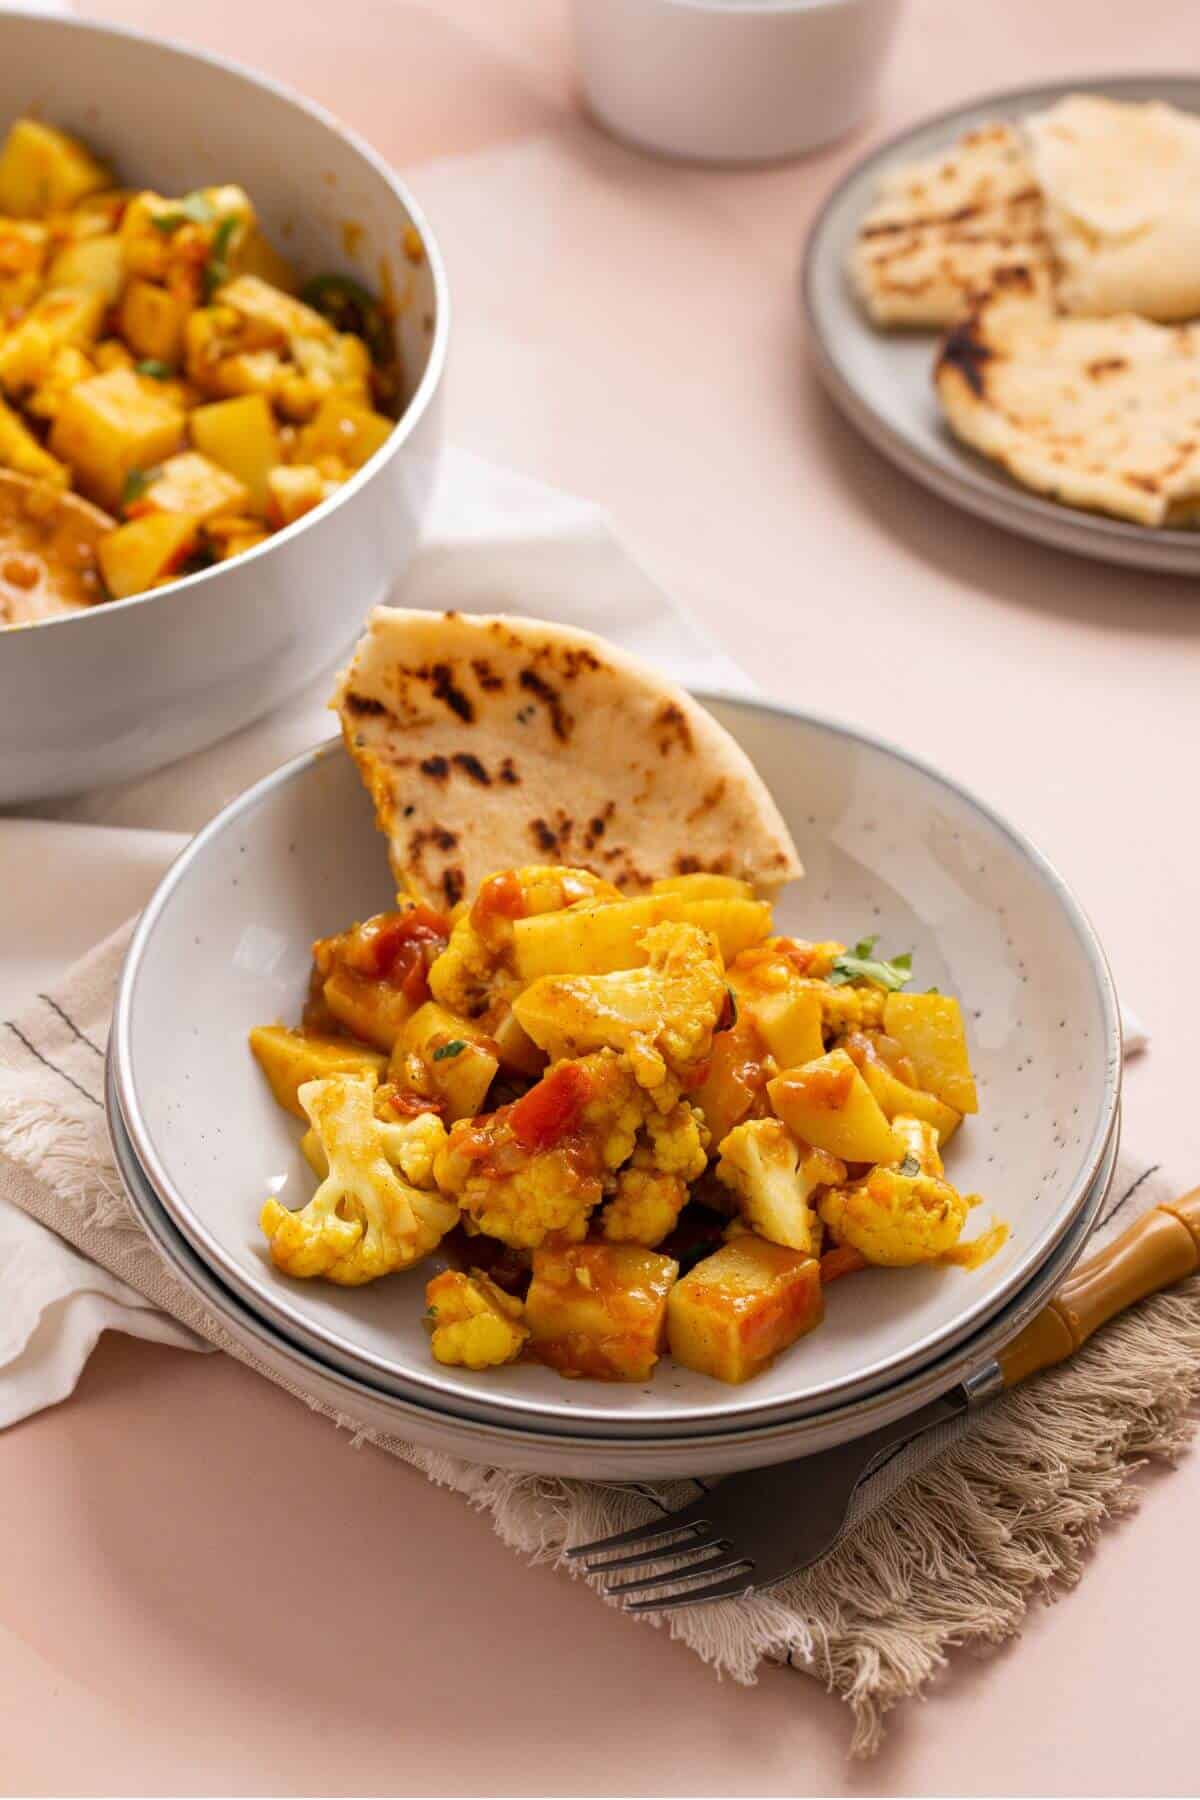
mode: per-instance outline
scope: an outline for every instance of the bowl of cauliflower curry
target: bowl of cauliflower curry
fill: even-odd
[[[959,1193],[945,1176],[941,1151],[977,1104],[960,1004],[946,993],[913,991],[909,957],[878,958],[874,943],[807,942],[775,932],[771,905],[736,877],[699,873],[659,879],[633,896],[584,867],[529,865],[498,871],[448,914],[412,900],[314,945],[311,988],[301,1027],[261,1026],[250,1043],[277,1102],[306,1126],[301,1147],[318,1183],[310,1201],[294,1212],[269,1199],[260,1218],[273,1263],[288,1276],[354,1286],[411,1269],[438,1250],[444,1263],[425,1288],[431,1353],[439,1363],[479,1370],[533,1358],[569,1377],[644,1382],[665,1348],[678,1364],[728,1383],[744,1383],[821,1322],[827,1285],[862,1268],[982,1262],[1004,1241],[1003,1225],[961,1241],[976,1195]]]

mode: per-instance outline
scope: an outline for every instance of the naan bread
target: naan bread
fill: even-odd
[[[592,635],[533,620],[377,608],[334,695],[346,743],[374,800],[397,883],[444,907],[452,906],[498,869],[538,862],[584,865],[634,893],[655,879],[690,872],[719,872],[747,880],[765,897],[802,872],[794,844],[764,784],[735,741],[688,694]]]
[[[1078,94],[1025,121],[1031,164],[1045,199],[1045,226],[1057,268],[1057,301],[1065,312],[1094,317],[1132,311],[1161,322],[1188,319],[1200,313],[1200,120],[1163,103],[1122,103],[1097,95]]]
[[[1200,491],[1200,327],[1165,327],[1127,313],[1095,321],[1054,315],[1027,283],[1014,278],[945,339],[935,369],[935,386],[948,420],[958,436],[1032,490],[1069,504],[1150,526],[1193,524]]]
[[[997,122],[972,131],[948,151],[925,161],[891,168],[882,176],[874,205],[863,221],[849,262],[852,281],[871,319],[879,325],[942,328],[956,323],[1001,274],[1020,269],[1048,291],[1050,274],[1042,228],[1042,200],[1020,138],[1010,126]]]

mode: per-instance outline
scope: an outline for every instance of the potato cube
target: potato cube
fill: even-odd
[[[22,399],[25,409],[40,418],[51,421],[56,417],[68,392],[80,382],[97,373],[94,364],[82,350],[73,346],[66,346],[56,351],[40,383]]]
[[[869,1057],[860,1064],[863,1077],[889,1122],[900,1116],[915,1117],[933,1126],[942,1145],[946,1144],[961,1122],[962,1115],[927,1092],[912,1087],[902,1081],[882,1062]]]
[[[80,489],[113,511],[120,506],[128,477],[133,469],[146,470],[162,461],[179,446],[184,424],[183,408],[158,382],[125,369],[114,369],[77,384],[66,398],[52,429],[50,449],[73,469]]]
[[[733,898],[754,899],[754,892],[750,883],[734,877],[699,872],[680,876],[657,879],[651,883],[650,893],[674,893],[688,899],[724,899]]]
[[[327,481],[315,467],[305,464],[294,465],[280,464],[270,471],[267,478],[269,495],[268,517],[279,527],[286,526],[321,504],[327,493]]]
[[[324,458],[332,458],[348,469],[357,469],[379,450],[391,434],[394,422],[352,399],[333,393],[321,402],[312,421],[301,431],[298,444],[299,460],[317,462]]]
[[[248,490],[237,478],[197,452],[185,451],[168,458],[156,472],[141,495],[125,509],[131,517],[153,512],[188,513],[202,521],[220,516],[241,514],[249,504]]]
[[[297,275],[291,264],[275,250],[260,228],[256,226],[247,232],[230,260],[236,274],[253,276],[286,294],[294,294],[299,286]]]
[[[85,195],[111,186],[111,175],[80,143],[53,127],[25,117],[13,123],[0,154],[0,211],[17,217],[36,218],[55,210],[68,208]]]
[[[298,1088],[306,1082],[342,1073],[383,1078],[388,1061],[383,1054],[351,1041],[301,1033],[278,1025],[254,1028],[249,1035],[250,1048],[267,1079],[274,1097],[282,1108],[302,1119],[308,1118],[298,1100]]]
[[[765,903],[737,898],[690,900],[678,894],[666,893],[595,905],[577,906],[561,911],[536,915],[513,922],[516,973],[527,982],[546,974],[605,973],[642,966],[647,959],[640,942],[650,927],[663,920],[686,920],[716,935],[726,962],[767,934],[771,923],[771,908]]]
[[[756,992],[736,990],[739,1006],[751,1017],[779,1070],[785,1070],[819,1058],[825,1052],[822,1028],[822,1007],[819,989],[796,986],[787,989]]]
[[[254,394],[199,407],[190,416],[190,431],[194,447],[238,478],[250,492],[253,511],[265,514],[269,500],[268,475],[281,459],[279,436],[269,403],[261,394]]]
[[[494,1050],[472,1024],[432,1000],[421,1005],[404,1026],[393,1056],[392,1078],[404,1084],[404,1059],[410,1052],[419,1057],[435,1094],[445,1101],[447,1122],[471,1117],[483,1110],[485,1099],[500,1064]]]
[[[768,1084],[768,1094],[775,1113],[797,1137],[845,1161],[873,1164],[899,1160],[904,1152],[880,1106],[850,1057],[842,1050],[837,1050],[782,1074]]]
[[[136,277],[129,284],[122,299],[120,311],[120,328],[125,341],[139,358],[151,359],[175,366],[182,356],[184,331],[190,309],[185,299],[166,288]]]
[[[38,384],[46,376],[57,350],[68,346],[85,347],[95,342],[106,306],[100,294],[54,289],[42,294],[21,321],[0,340],[0,383],[10,394]]]
[[[671,1291],[668,1303],[668,1338],[671,1355],[684,1366],[730,1383],[742,1383],[762,1370],[776,1354],[819,1324],[823,1316],[823,1293],[818,1260],[746,1232],[731,1239],[721,1249],[698,1263]]]
[[[99,564],[108,591],[116,599],[147,591],[151,586],[174,577],[198,543],[199,521],[190,515],[155,513],[123,524],[100,539],[98,547]]]
[[[664,1341],[668,1297],[679,1271],[675,1260],[633,1244],[587,1242],[561,1246],[544,1245],[533,1252],[533,1279],[526,1298],[525,1321],[530,1331],[529,1352],[565,1375],[598,1379],[636,1381],[648,1379]]]
[[[48,285],[98,294],[106,306],[112,305],[119,297],[124,281],[124,267],[120,239],[114,232],[67,243],[60,249],[51,262],[47,275]]]
[[[69,471],[44,449],[16,412],[0,400],[0,466],[21,474],[59,486],[67,486],[69,482]]]
[[[891,993],[884,1005],[884,1030],[896,1040],[913,1062],[920,1085],[960,1113],[975,1113],[979,1108],[959,1002],[952,997],[934,993],[919,994]]]
[[[46,226],[39,222],[0,218],[0,317],[23,311],[33,302],[41,286],[49,247],[49,233]]]

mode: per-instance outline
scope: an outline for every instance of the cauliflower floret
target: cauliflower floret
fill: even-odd
[[[687,1102],[681,1101],[665,1115],[652,1109],[647,1110],[644,1128],[647,1139],[648,1165],[658,1171],[677,1175],[687,1182],[696,1180],[703,1174],[707,1164],[707,1152],[710,1135],[701,1114]]]
[[[436,1159],[447,1143],[447,1132],[439,1116],[430,1111],[420,1113],[408,1119],[394,1123],[381,1121],[378,1128],[385,1154],[389,1160],[413,1186],[424,1189],[433,1189],[435,1185],[434,1170]]]
[[[762,1117],[739,1124],[720,1143],[716,1175],[734,1195],[743,1218],[752,1230],[770,1241],[815,1257],[820,1253],[821,1225],[810,1203],[817,1188],[845,1181],[847,1172],[843,1161],[794,1138],[782,1121]]]
[[[515,993],[517,983],[508,971],[512,951],[514,919],[562,910],[582,900],[613,901],[622,898],[617,887],[586,870],[563,866],[534,865],[501,872],[483,881],[470,911],[456,921],[448,943],[429,971],[429,988],[442,1005],[476,1019],[497,996]]]
[[[687,1184],[679,1175],[658,1171],[635,1160],[634,1164],[620,1171],[617,1177],[615,1197],[605,1207],[602,1220],[604,1236],[609,1242],[630,1242],[654,1249],[673,1229],[688,1198]]]
[[[411,1265],[434,1249],[459,1216],[455,1204],[413,1185],[398,1173],[393,1158],[424,1174],[437,1152],[426,1116],[393,1126],[377,1120],[373,1108],[374,1080],[362,1076],[336,1075],[301,1085],[297,1095],[318,1136],[329,1171],[308,1206],[291,1213],[274,1199],[267,1200],[259,1219],[275,1263],[287,1273],[300,1278],[322,1277],[342,1285],[358,1285]]]
[[[857,1250],[871,1264],[899,1267],[940,1260],[956,1246],[970,1209],[979,1203],[979,1195],[962,1195],[944,1179],[935,1128],[915,1118],[897,1117],[891,1127],[906,1148],[903,1158],[892,1166],[877,1166],[862,1180],[847,1187],[830,1188],[818,1203],[819,1214],[841,1243]]]
[[[632,1155],[644,1110],[627,1060],[608,1052],[557,1064],[517,1102],[491,1114],[457,1122],[434,1168],[439,1188],[459,1201],[469,1221],[484,1233],[516,1248],[534,1248],[556,1233],[575,1243],[585,1238],[589,1215],[603,1195],[605,1178]]]
[[[554,1059],[604,1047],[626,1052],[639,1085],[651,1091],[666,1088],[672,1106],[681,1080],[686,1078],[709,1053],[713,1032],[726,1001],[724,965],[715,937],[687,922],[663,922],[650,928],[640,942],[649,959],[644,967],[600,975],[544,976],[534,981],[514,1003],[515,1017],[532,1039]]]
[[[443,1364],[480,1370],[516,1361],[528,1336],[528,1328],[522,1323],[523,1303],[503,1291],[479,1269],[468,1274],[446,1269],[427,1284],[426,1295],[429,1322],[432,1327],[431,1348],[434,1358]]]

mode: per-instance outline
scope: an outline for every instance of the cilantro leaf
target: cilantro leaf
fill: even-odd
[[[160,359],[154,358],[145,358],[136,363],[136,371],[145,376],[162,381],[173,379],[174,375],[174,370],[170,364]]]
[[[231,272],[226,259],[231,240],[239,222],[236,216],[228,215],[221,219],[214,232],[208,258],[203,269],[203,289],[205,301],[210,300],[218,288],[230,279]]]
[[[437,1062],[448,1058],[455,1057],[465,1050],[467,1046],[465,1040],[455,1039],[435,1049],[432,1054],[432,1061]]]
[[[165,235],[172,233],[186,223],[204,224],[210,222],[214,216],[212,204],[202,192],[197,191],[188,195],[169,211],[152,215],[151,222],[156,229]]]
[[[144,469],[135,466],[128,471],[122,489],[120,503],[122,511],[126,510],[144,495],[159,473],[159,469],[155,467]]]
[[[878,958],[873,955],[878,936],[872,936],[857,943],[853,948],[835,958],[829,979],[830,985],[839,986],[854,982],[864,982],[888,991],[898,991],[908,984],[912,974],[912,953],[904,953],[889,960]]]

